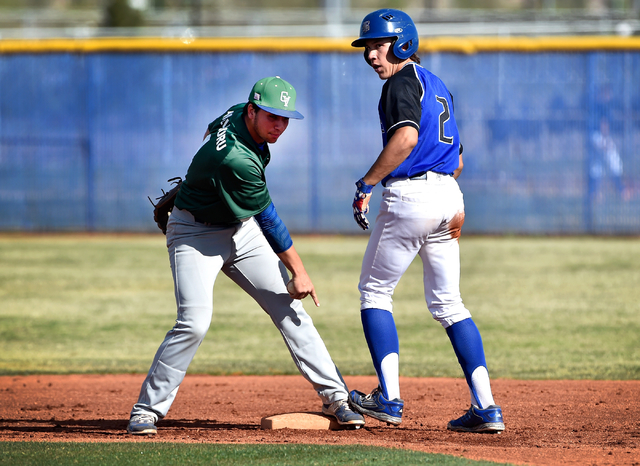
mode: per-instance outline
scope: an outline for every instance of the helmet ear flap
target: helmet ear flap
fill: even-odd
[[[417,46],[414,46],[414,42],[412,38],[411,38],[403,42],[394,41],[393,46],[393,51],[395,56],[402,60],[409,58],[416,52]]]

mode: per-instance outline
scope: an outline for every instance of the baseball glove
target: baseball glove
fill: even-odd
[[[155,209],[153,211],[154,216],[154,220],[162,232],[166,235],[167,224],[169,215],[173,208],[175,199],[182,183],[181,177],[176,177],[168,180],[168,182],[175,185],[168,192],[162,191],[162,196],[156,198],[156,203],[153,202],[149,196],[148,198]]]

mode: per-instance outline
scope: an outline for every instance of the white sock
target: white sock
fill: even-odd
[[[471,375],[471,384],[474,390],[470,390],[471,394],[471,403],[475,406],[485,410],[489,406],[495,404],[491,390],[489,375],[486,367],[478,366]],[[473,395],[475,390],[475,396]]]
[[[382,359],[381,365],[382,379],[384,380],[389,400],[400,399],[399,376],[399,355],[396,353],[390,353]]]

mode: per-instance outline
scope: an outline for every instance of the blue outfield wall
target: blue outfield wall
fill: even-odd
[[[360,53],[330,52],[291,52],[273,53],[242,51],[233,53],[119,52],[79,53],[68,52],[0,54],[0,231],[157,231],[147,196],[158,197],[171,177],[184,176],[194,152],[198,150],[208,123],[234,103],[246,101],[252,84],[264,76],[279,75],[294,85],[298,93],[298,108],[306,119],[291,122],[287,131],[272,149],[272,161],[266,173],[275,206],[293,233],[360,233],[350,213],[355,181],[363,175],[382,148],[376,107],[383,82],[366,66]],[[441,52],[422,54],[422,64],[445,81],[454,97],[455,113],[464,147],[465,168],[459,180],[466,201],[465,233],[568,234],[640,234],[640,51],[595,51],[524,53],[502,51],[467,54]],[[603,123],[610,127],[609,143],[596,134]],[[371,218],[375,217],[381,189],[376,187]],[[598,140],[606,150],[597,149]]]

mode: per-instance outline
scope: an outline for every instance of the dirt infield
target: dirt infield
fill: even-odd
[[[401,378],[401,388],[406,407],[403,422],[399,427],[392,427],[369,418],[364,429],[350,431],[260,430],[261,417],[290,412],[319,412],[319,401],[309,384],[301,376],[211,376],[187,375],[168,417],[158,423],[159,431],[155,437],[132,437],[125,433],[128,414],[136,398],[144,375],[73,375],[69,376],[0,376],[0,441],[6,441],[173,442],[274,444],[281,443],[357,444],[400,448],[502,462],[537,465],[640,465],[640,381],[535,381],[493,380],[495,398],[503,407],[506,431],[499,435],[453,433],[446,430],[448,420],[462,414],[467,407],[468,394],[463,379]],[[369,392],[376,384],[374,377],[344,377],[350,388]]]

